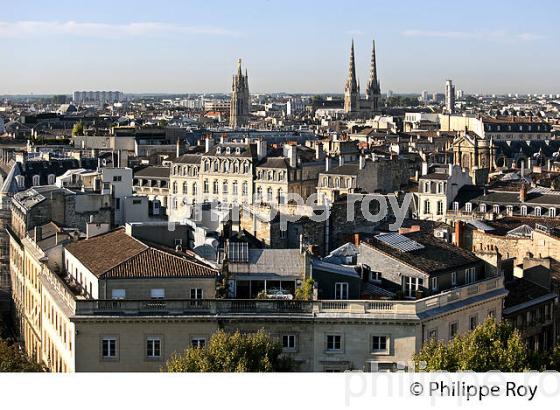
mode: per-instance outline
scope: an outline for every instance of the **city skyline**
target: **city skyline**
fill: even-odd
[[[23,5],[6,5],[0,24],[0,37],[5,47],[5,59],[0,80],[0,94],[68,94],[75,90],[114,89],[129,93],[228,93],[237,59],[241,57],[250,77],[251,93],[343,93],[350,43],[354,38],[357,77],[364,86],[368,77],[371,41],[376,40],[378,73],[383,93],[392,90],[397,93],[443,92],[445,80],[451,78],[458,89],[475,94],[558,94],[560,89],[555,80],[555,70],[560,58],[551,51],[559,31],[553,25],[555,3],[546,1],[547,7],[534,7],[519,13],[520,2],[506,9],[476,1],[445,11],[437,1],[426,1],[420,9],[412,2],[398,11],[388,5],[351,2],[347,18],[340,19],[341,8],[286,2],[255,2],[243,11],[227,3],[208,5],[191,2],[185,4],[167,0],[152,6],[147,2],[118,2],[107,14],[108,2],[77,6],[66,0],[45,7],[34,2]]]

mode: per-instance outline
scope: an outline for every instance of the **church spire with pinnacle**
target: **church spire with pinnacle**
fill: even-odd
[[[380,94],[380,83],[377,76],[376,56],[375,41],[373,40],[372,54],[371,59],[370,73],[368,82],[366,90],[366,99],[372,101],[372,110],[376,111],[378,108],[378,101]]]
[[[351,113],[359,111],[359,93],[358,84],[356,76],[355,64],[354,45],[354,41],[352,40],[349,63],[349,68],[348,77],[346,81],[345,87],[344,100],[344,108],[346,113]]]

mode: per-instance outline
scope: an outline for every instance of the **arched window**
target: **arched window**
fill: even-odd
[[[262,199],[262,187],[258,187],[257,190],[257,201],[261,201]]]
[[[521,205],[520,211],[522,216],[526,216],[527,214],[527,206],[523,205],[522,207]]]
[[[33,186],[37,186],[40,185],[40,176],[38,175],[34,175],[32,178],[32,184]]]
[[[219,192],[219,183],[216,179],[213,183],[213,192],[214,194],[218,194]]]
[[[197,195],[197,184],[195,181],[192,186],[192,195],[195,196]]]
[[[56,178],[54,174],[49,174],[48,177],[48,185],[54,185],[56,180]]]
[[[182,192],[183,194],[187,194],[188,192],[188,188],[186,180],[184,183],[183,181]]]
[[[178,190],[177,186],[177,182],[175,181],[174,180],[172,187],[172,192],[173,194],[177,194],[177,190]]]
[[[273,190],[270,186],[267,190],[267,200],[268,202],[272,202],[273,200]]]

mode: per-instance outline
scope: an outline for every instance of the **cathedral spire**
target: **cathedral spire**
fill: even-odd
[[[348,89],[351,91],[356,91],[357,89],[357,83],[355,65],[354,42],[352,39],[351,47],[349,63],[349,68],[348,77],[346,85],[346,89]]]
[[[371,59],[370,73],[368,82],[367,87],[367,91],[372,91],[372,94],[380,94],[379,85],[379,81],[377,76],[376,55],[375,44],[375,40],[373,40],[372,54]]]
[[[370,72],[368,82],[366,88],[366,99],[371,101],[371,109],[376,112],[378,108],[378,102],[380,94],[380,84],[379,80],[377,76],[376,51],[375,46],[375,40],[373,40],[372,52],[371,59]]]
[[[354,46],[354,41],[352,40],[349,63],[349,68],[348,77],[345,84],[344,99],[344,108],[346,113],[355,113],[359,111],[359,92],[357,80],[356,75],[355,65]]]

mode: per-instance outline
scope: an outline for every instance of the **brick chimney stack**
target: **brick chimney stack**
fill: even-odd
[[[527,196],[527,187],[525,183],[526,182],[522,182],[519,194],[519,199],[521,203],[522,203],[526,202]]]

